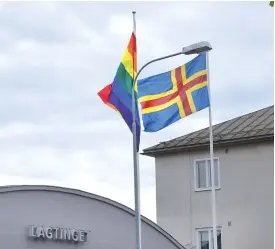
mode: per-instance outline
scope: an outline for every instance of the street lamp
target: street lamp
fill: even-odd
[[[132,93],[132,104],[133,126],[132,128],[134,137],[134,144],[136,144],[136,135],[135,112],[135,85],[138,77],[144,68],[153,63],[159,61],[180,55],[184,54],[185,55],[199,54],[205,52],[206,52],[206,66],[208,82],[209,107],[209,124],[210,146],[210,153],[211,171],[211,175],[212,209],[212,215],[213,231],[214,249],[217,249],[217,238],[216,215],[216,207],[215,184],[214,164],[213,147],[213,143],[212,120],[211,104],[210,91],[210,82],[209,63],[208,52],[213,49],[208,41],[202,41],[182,48],[182,51],[180,52],[157,58],[148,62],[141,67],[134,78],[133,82]],[[137,174],[137,170],[135,170],[135,174]],[[137,162],[134,164],[137,165]]]
[[[196,43],[183,48],[182,51],[183,54],[187,55],[194,54],[198,54],[203,52],[207,52],[211,50],[212,48],[209,42],[205,41],[197,43]]]
[[[137,79],[142,70],[150,64],[154,63],[155,62],[173,57],[184,54],[184,55],[197,54],[210,51],[212,48],[209,42],[205,41],[197,43],[196,43],[182,48],[182,51],[180,52],[165,56],[157,58],[148,62],[141,67],[137,73],[136,77],[134,79],[134,86],[135,84]]]
[[[208,82],[209,108],[209,123],[210,145],[210,155],[211,167],[212,199],[212,207],[213,227],[214,249],[217,249],[217,239],[216,216],[216,208],[215,185],[214,169],[213,144],[212,121],[211,107],[210,98],[209,68],[208,57],[208,53],[212,48],[209,42],[204,41],[200,42],[182,48],[182,51],[177,53],[157,58],[148,62],[141,67],[138,71],[133,81],[132,92],[132,117],[133,121],[132,125],[133,139],[134,149],[136,144],[136,114],[135,87],[138,77],[144,68],[153,63],[159,61],[163,60],[180,55],[200,54],[201,53],[206,52],[206,65]],[[136,149],[134,155],[134,173],[136,181],[135,182],[135,192],[139,187],[139,175],[138,162],[136,154]],[[140,231],[136,233],[140,235]],[[140,225],[139,228],[140,229]]]
[[[217,230],[216,223],[217,225],[216,216],[216,206],[215,185],[215,178],[214,165],[213,138],[212,121],[212,117],[210,87],[210,83],[209,62],[209,58],[208,53],[212,48],[209,42],[205,41],[197,43],[196,43],[183,48],[182,53],[186,55],[197,54],[204,52],[208,52],[206,54],[206,64],[208,83],[209,108],[209,124],[210,146],[210,151],[211,173],[211,186],[212,208],[212,215],[213,231],[213,235],[214,249],[217,249]]]

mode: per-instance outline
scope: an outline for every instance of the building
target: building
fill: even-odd
[[[226,249],[246,249],[273,248],[273,200],[274,196],[273,189],[274,155],[274,108],[272,106],[213,126],[215,169],[216,199],[219,248]],[[211,233],[212,221],[209,156],[209,127],[169,141],[160,143],[144,150],[144,154],[155,158],[156,178],[156,189],[157,223],[166,230],[187,248],[207,249],[211,247]]]
[[[0,188],[0,248],[5,249],[70,249],[135,249],[135,225],[134,212],[130,209],[120,204],[100,196],[77,190],[65,188],[49,186],[5,186]],[[142,218],[142,248],[147,249],[157,248],[160,249],[185,249],[174,238],[154,223],[145,218]]]

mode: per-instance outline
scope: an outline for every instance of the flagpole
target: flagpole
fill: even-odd
[[[139,164],[138,157],[139,155],[137,151],[136,136],[136,111],[135,90],[135,82],[136,76],[135,78],[133,74],[132,93],[132,117],[133,121],[132,123],[133,143],[133,154],[134,174],[134,181],[135,201],[135,215],[136,235],[136,249],[141,249],[141,225],[140,204],[140,183],[139,168]],[[133,31],[136,36],[136,23],[135,16],[136,12],[134,11],[132,12],[133,16]]]
[[[213,234],[214,249],[217,249],[217,227],[216,208],[216,202],[215,183],[215,178],[214,165],[213,138],[212,119],[212,109],[211,104],[210,85],[210,80],[209,61],[209,52],[206,52],[206,65],[207,69],[208,85],[209,105],[209,125],[210,145],[210,155],[211,175],[211,183],[212,211]]]

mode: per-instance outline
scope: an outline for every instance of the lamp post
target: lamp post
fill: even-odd
[[[136,249],[141,249],[141,225],[140,204],[140,184],[139,167],[138,156],[136,152],[136,125],[135,121],[136,119],[135,114],[136,116],[135,103],[135,85],[138,77],[142,70],[150,64],[155,62],[169,58],[183,54],[182,50],[181,52],[176,53],[166,56],[155,59],[150,61],[142,66],[138,71],[136,75],[133,80],[132,91],[132,116],[133,124],[132,122],[133,142],[133,150],[134,172],[134,181],[135,203],[135,209],[136,231]]]
[[[149,65],[155,62],[163,60],[180,55],[184,54],[185,55],[197,54],[201,53],[206,52],[206,63],[208,83],[209,107],[209,123],[210,145],[210,156],[211,172],[211,176],[212,208],[212,217],[213,229],[214,245],[214,249],[217,249],[217,240],[216,217],[216,208],[215,185],[215,181],[213,151],[213,144],[212,121],[211,103],[210,92],[210,83],[209,64],[208,53],[212,48],[209,42],[204,41],[202,42],[196,43],[182,48],[182,51],[155,59],[148,62],[141,67],[134,78],[133,83],[132,96],[134,96],[134,88],[139,75],[143,70],[145,68]],[[135,189],[136,197],[138,196],[140,186],[139,185],[139,172],[138,161],[134,159],[134,170],[135,186],[134,184]],[[137,210],[139,218],[138,219],[139,235],[139,243],[140,241],[140,210]],[[135,112],[133,112],[133,125],[135,121]],[[134,144],[136,143],[134,135]],[[140,249],[140,245],[136,248]],[[133,102],[133,106],[136,104]],[[133,100],[134,102],[134,97]]]
[[[211,177],[211,185],[212,207],[212,219],[213,231],[214,249],[217,249],[217,232],[216,205],[215,184],[214,159],[213,144],[212,116],[211,100],[210,87],[210,82],[209,61],[209,57],[208,53],[212,48],[209,42],[200,42],[183,48],[183,53],[186,55],[195,54],[203,52],[206,52],[206,61],[207,75],[208,85],[209,107],[209,125],[210,147],[210,155]]]

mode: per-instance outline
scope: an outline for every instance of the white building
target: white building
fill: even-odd
[[[217,188],[216,194],[217,208],[217,221],[219,228],[218,242],[221,249],[257,249],[262,248],[269,249],[273,248],[273,201],[274,195],[273,191],[274,149],[274,113],[273,106],[213,126],[214,140],[214,150],[216,173],[215,177]],[[212,222],[209,156],[209,128],[202,130],[162,143],[144,150],[145,155],[155,157],[156,179],[157,223],[166,230],[187,248],[207,249],[211,247],[212,243],[210,239]]]
[[[65,188],[54,186],[39,186],[31,185],[23,186],[18,185],[14,186],[0,186],[0,248],[3,249],[135,249],[136,242],[135,237],[135,220],[134,211],[118,203],[106,198],[90,193],[74,189]],[[185,249],[180,243],[173,238],[169,234],[154,223],[146,218],[142,217],[141,225],[142,237],[142,249]]]

